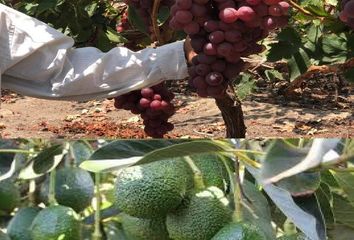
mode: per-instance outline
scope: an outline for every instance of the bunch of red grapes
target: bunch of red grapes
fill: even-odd
[[[189,68],[190,81],[190,85],[196,89],[199,96],[204,97],[209,96],[215,98],[224,96],[228,83],[241,72],[244,64],[242,58],[254,54],[262,52],[264,47],[257,43],[267,36],[270,31],[283,26],[287,25],[290,5],[284,0],[177,0],[170,10],[173,17],[170,21],[171,28],[178,30],[183,30],[191,39],[191,44],[197,55],[193,60],[192,64]]]
[[[353,29],[354,29],[354,0],[342,0],[341,5],[341,7],[342,11],[340,13],[340,19],[344,22],[350,27]]]
[[[142,119],[145,126],[144,130],[147,135],[156,138],[161,138],[169,131],[173,130],[174,127],[173,124],[168,122],[168,120],[175,112],[175,108],[171,102],[175,96],[167,88],[164,83],[161,83],[152,87],[130,92],[124,95],[115,98],[115,107],[118,109],[130,110],[134,114],[140,114]]]
[[[175,112],[174,106],[171,102],[174,97],[173,93],[168,90],[164,83],[161,83],[150,88],[145,88],[141,90],[131,92],[115,98],[115,107],[119,109],[129,110],[134,114],[140,114],[143,120],[145,126],[144,130],[147,135],[156,138],[162,138],[166,133],[174,128],[173,124],[169,123],[168,120]],[[123,0],[129,7],[133,7],[137,12],[140,18],[142,18],[147,28],[146,30],[152,34],[152,28],[151,15],[154,1],[148,0]],[[123,32],[129,28],[128,13],[126,10],[120,20],[120,22],[117,26],[117,32]],[[170,7],[174,4],[175,0],[162,0],[159,5]]]

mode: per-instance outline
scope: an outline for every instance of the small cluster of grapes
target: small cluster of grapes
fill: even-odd
[[[175,108],[171,102],[175,96],[167,88],[163,82],[159,84],[149,88],[144,88],[140,90],[133,91],[115,98],[115,104],[114,104],[117,109],[122,109],[131,111],[134,114],[140,114],[142,119],[145,126],[144,130],[147,135],[156,138],[161,138],[169,131],[173,130],[174,127],[173,124],[168,122],[168,120],[175,112]]]
[[[199,96],[204,97],[210,96],[216,98],[223,96],[227,87],[228,82],[238,75],[241,71],[244,65],[242,58],[254,54],[259,53],[263,51],[263,46],[257,43],[268,35],[270,31],[276,28],[285,26],[288,22],[288,14],[290,6],[286,1],[282,0],[177,0],[170,10],[173,17],[170,21],[171,28],[178,30],[182,30],[191,37],[191,45],[197,54],[192,61],[192,65],[189,69],[190,81],[190,85],[196,89]]]
[[[145,88],[141,90],[133,91],[119,97],[115,98],[115,107],[118,109],[130,110],[133,114],[140,114],[143,120],[145,126],[144,130],[147,135],[156,138],[162,138],[166,133],[174,128],[173,124],[169,123],[168,120],[175,112],[174,106],[171,102],[174,97],[173,93],[171,93],[163,83],[162,83],[150,88]],[[154,1],[148,0],[124,0],[124,3],[136,10],[140,18],[144,21],[147,31],[151,33],[153,32],[151,18],[152,10]],[[128,20],[128,11],[126,10],[122,15],[120,21],[117,26],[117,32],[122,32],[130,28]],[[161,0],[160,5],[170,7],[174,4],[175,0]],[[155,38],[152,34],[151,39]]]
[[[129,29],[130,25],[129,24],[128,17],[128,13],[126,9],[121,16],[120,20],[117,25],[116,28],[117,32],[121,33],[122,32],[128,29]]]
[[[341,8],[342,10],[340,13],[340,17],[341,21],[345,22],[347,25],[353,29],[354,29],[354,0],[342,0],[341,4]]]

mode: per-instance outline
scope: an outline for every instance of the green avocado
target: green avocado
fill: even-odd
[[[30,228],[34,218],[35,218],[40,210],[40,208],[32,207],[26,207],[28,208],[24,208],[20,209],[10,221],[7,227],[7,233],[11,238],[11,240],[32,240],[31,236],[30,235]]]
[[[254,226],[247,223],[230,223],[221,229],[211,240],[266,240],[264,233]]]
[[[55,197],[57,201],[60,205],[71,207],[73,209],[77,212],[81,212],[82,211],[91,204],[92,199],[94,195],[94,182],[91,176],[88,172],[84,170],[79,168],[65,167],[58,170],[56,174],[55,191]]]
[[[80,240],[80,235],[81,230],[80,221],[78,220],[78,216],[71,208],[64,206],[58,205],[56,206],[51,206],[40,211],[33,221],[31,228],[31,235],[33,240]]]
[[[209,187],[213,186],[217,187],[225,192],[229,189],[230,181],[227,170],[222,160],[222,156],[220,156],[216,154],[212,154],[208,153],[209,154],[203,154],[192,156],[192,159],[198,169],[201,171],[205,187]]]
[[[211,187],[203,191],[194,194],[187,200],[185,205],[182,206],[174,212],[167,215],[166,224],[169,235],[173,240],[209,240],[223,227],[231,221],[232,210],[227,207],[228,201],[225,197],[223,191],[215,187]]]
[[[130,240],[168,240],[169,238],[165,223],[165,217],[150,219],[138,218],[130,216],[126,214],[122,214],[122,226],[126,236]]]
[[[178,159],[169,159],[131,167],[122,170],[118,176],[115,185],[115,189],[114,193],[115,197],[115,203],[118,208],[131,216],[145,218],[152,218],[164,216],[169,212],[175,209],[181,204],[184,197],[191,188],[193,183],[193,175],[189,166],[185,161]]]
[[[0,210],[7,212],[11,212],[17,207],[20,202],[20,192],[18,188],[12,181],[7,179],[0,182]]]

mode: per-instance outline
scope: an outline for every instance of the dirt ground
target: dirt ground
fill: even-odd
[[[5,93],[0,114],[0,133],[2,138],[96,138],[100,137],[115,138],[147,138],[143,131],[142,121],[136,116],[126,111],[113,109],[113,101],[108,100],[100,101],[92,101],[83,103],[59,101],[51,101],[18,96],[11,93]],[[354,117],[353,113],[354,99],[353,95],[346,97],[346,104],[340,104],[314,103],[286,100],[280,97],[274,97],[267,93],[256,93],[247,97],[243,102],[243,106],[248,138],[271,137],[354,137]],[[192,95],[186,98],[184,94],[176,93],[176,103],[178,110],[171,120],[176,128],[165,137],[170,138],[223,138],[225,134],[225,126],[219,110],[216,106],[213,99],[202,99]]]

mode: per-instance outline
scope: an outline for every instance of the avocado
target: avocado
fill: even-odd
[[[267,240],[263,232],[262,232],[257,228],[255,226],[251,225],[248,223],[230,223],[221,229],[211,240]]]
[[[56,174],[55,191],[55,197],[58,203],[62,205],[70,207],[77,212],[81,212],[82,211],[91,204],[92,199],[94,195],[94,182],[91,176],[88,172],[84,170],[79,168],[65,167],[58,170]]]
[[[194,194],[186,201],[187,202],[174,212],[167,215],[166,224],[169,235],[173,240],[209,240],[223,227],[231,221],[232,211],[227,207],[228,201],[225,197],[223,191],[215,187],[209,187],[208,189]]]
[[[36,216],[40,210],[40,208],[32,207],[26,207],[28,208],[24,208],[20,209],[10,221],[7,227],[7,233],[11,238],[11,240],[32,240],[31,236],[30,235],[30,228],[33,221],[33,220]]]
[[[222,156],[215,154],[208,153],[206,154],[200,154],[192,156],[192,159],[197,168],[201,171],[205,187],[209,187],[213,186],[217,187],[225,192],[229,189],[230,181],[228,173],[224,163],[223,164]]]
[[[79,240],[81,230],[80,223],[78,219],[78,215],[71,208],[64,206],[58,205],[56,206],[51,206],[40,211],[36,217],[35,217],[31,226],[31,235],[33,240]]]
[[[165,223],[165,217],[150,219],[138,218],[130,216],[126,214],[122,214],[122,226],[126,236],[130,240],[169,240],[168,234]]]
[[[6,180],[0,181],[0,210],[7,212],[11,212],[17,207],[20,202],[20,192],[18,188],[11,180],[7,179]]]
[[[192,186],[193,182],[193,174],[188,164],[184,161],[180,159],[168,159],[126,168],[121,171],[118,176],[115,183],[115,189],[114,193],[116,206],[122,211],[134,217],[151,218],[165,216],[167,212],[172,211],[180,205],[184,197]]]

